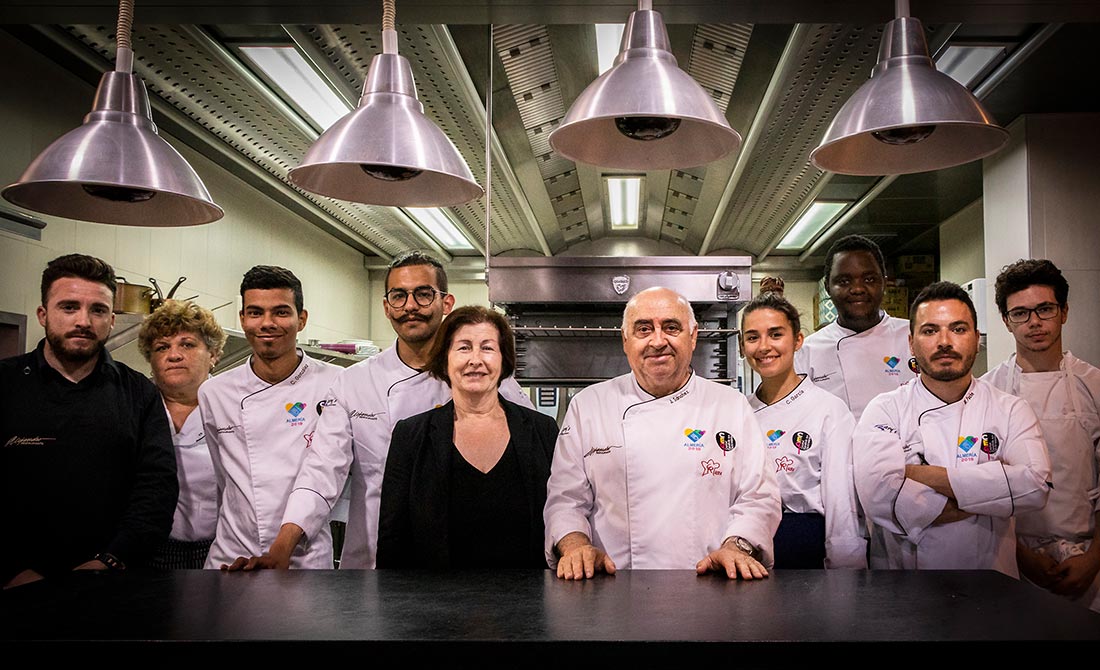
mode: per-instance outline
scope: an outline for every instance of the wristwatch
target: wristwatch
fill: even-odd
[[[110,571],[125,570],[125,564],[118,558],[112,554],[107,552],[100,552],[93,558],[105,564]]]
[[[759,561],[761,554],[761,550],[743,537],[734,535],[727,538],[725,542],[730,543],[738,549],[753,558]]]

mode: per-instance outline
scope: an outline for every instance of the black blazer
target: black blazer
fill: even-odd
[[[420,568],[445,569],[450,567],[448,503],[455,413],[453,402],[400,421],[395,426],[382,482],[377,559],[377,568]],[[552,418],[498,396],[506,415],[512,444],[518,457],[525,490],[531,530],[530,536],[521,540],[528,544],[533,563],[544,557],[544,533],[543,510],[558,426]]]

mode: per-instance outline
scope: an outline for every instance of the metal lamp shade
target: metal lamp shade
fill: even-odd
[[[358,108],[329,128],[311,147],[300,165],[289,172],[289,179],[297,186],[313,193],[353,202],[385,206],[434,207],[457,205],[481,196],[484,192],[474,179],[469,168],[451,141],[423,112],[423,106],[417,99],[410,63],[401,55],[384,53],[374,56]]]
[[[921,24],[917,19],[903,17],[888,23],[880,49],[879,60],[870,79],[848,100],[835,117],[822,142],[811,154],[810,159],[817,168],[838,173],[867,176],[905,174],[941,169],[980,159],[999,150],[1008,140],[1008,131],[997,125],[969,90],[945,74],[938,72],[929,55]]]
[[[137,75],[114,71],[103,74],[98,88],[92,110],[85,118],[83,125],[62,136],[43,151],[30,165],[18,181],[2,190],[3,197],[17,206],[49,215],[94,222],[123,225],[166,227],[204,224],[220,219],[224,213],[212,200],[201,180],[184,158],[159,135],[152,120],[146,88]]]
[[[614,66],[589,85],[574,102],[559,127],[549,137],[550,146],[559,154],[572,160],[604,167],[634,170],[668,169],[701,165],[721,158],[739,147],[742,139],[730,126],[710,96],[678,64],[669,47],[669,39],[660,13],[649,10],[639,10],[632,13],[624,30],[622,45]]]

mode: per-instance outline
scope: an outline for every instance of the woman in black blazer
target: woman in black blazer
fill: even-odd
[[[427,370],[451,386],[452,402],[396,423],[382,483],[377,568],[546,568],[542,511],[558,427],[552,418],[508,401],[497,392],[501,380],[511,375],[515,366],[515,341],[506,319],[497,312],[476,305],[455,309],[444,321]]]

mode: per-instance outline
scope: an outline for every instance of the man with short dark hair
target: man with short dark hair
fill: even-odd
[[[881,308],[885,287],[885,262],[881,250],[874,241],[860,235],[849,235],[835,242],[827,252],[824,268],[825,287],[839,314],[834,322],[809,335],[795,357],[795,370],[810,376],[813,383],[836,395],[848,405],[857,421],[869,401],[877,395],[894,389],[914,377],[916,373],[909,355],[907,321],[889,316]]]
[[[1048,260],[1021,260],[1003,268],[995,283],[995,300],[1005,325],[1016,341],[1016,352],[982,378],[997,388],[1027,401],[1038,417],[1051,459],[1053,489],[1044,509],[1016,515],[1017,558],[1021,572],[1029,581],[1100,612],[1100,469],[1100,370],[1063,349],[1062,328],[1069,316],[1069,284],[1055,264]]]
[[[925,288],[912,302],[910,346],[920,370],[919,378],[870,401],[853,434],[854,473],[858,495],[884,555],[871,554],[871,568],[914,569],[995,569],[1013,577],[1018,576],[1012,515],[1042,508],[1048,499],[1050,464],[1037,420],[1027,403],[973,377],[971,371],[979,347],[975,308],[968,294],[956,284],[940,281]]]
[[[394,346],[339,373],[324,403],[328,406],[320,420],[312,448],[292,491],[283,519],[283,525],[270,553],[275,555],[299,538],[322,532],[349,476],[349,510],[344,542],[339,561],[341,568],[375,568],[381,484],[394,425],[400,420],[445,404],[451,397],[450,387],[424,370],[441,323],[454,306],[454,296],[447,292],[447,275],[439,261],[426,254],[414,251],[394,259],[387,271],[382,306],[397,336]],[[530,399],[511,376],[502,382],[499,391],[506,399],[531,407]]]
[[[328,524],[308,538],[297,538],[278,553],[278,560],[265,552],[278,535],[284,510],[294,482],[310,449],[318,418],[324,409],[324,397],[341,367],[308,357],[296,344],[297,334],[307,326],[301,281],[289,270],[274,266],[254,266],[244,275],[240,289],[242,300],[240,323],[253,352],[247,363],[212,378],[199,388],[199,402],[205,433],[218,480],[219,506],[216,534],[204,567],[235,570],[268,567],[327,569],[333,568],[333,546]]]
[[[639,292],[628,301],[623,315],[622,342],[632,372],[583,389],[571,402],[555,448],[544,513],[547,558],[561,579],[584,579],[619,569],[694,569],[699,573],[718,572],[732,579],[764,579],[774,562],[773,540],[782,512],[778,485],[762,444],[762,433],[746,398],[734,388],[698,377],[690,367],[699,329],[689,301],[670,289],[657,287]]]
[[[170,531],[178,490],[175,459],[167,420],[157,389],[145,376],[112,359],[104,347],[114,323],[113,305],[116,283],[113,268],[98,258],[74,253],[51,260],[42,275],[42,302],[36,313],[46,335],[33,352],[0,361],[0,469],[2,473],[0,519],[6,538],[0,581],[5,589],[76,569],[118,569],[142,567]]]

